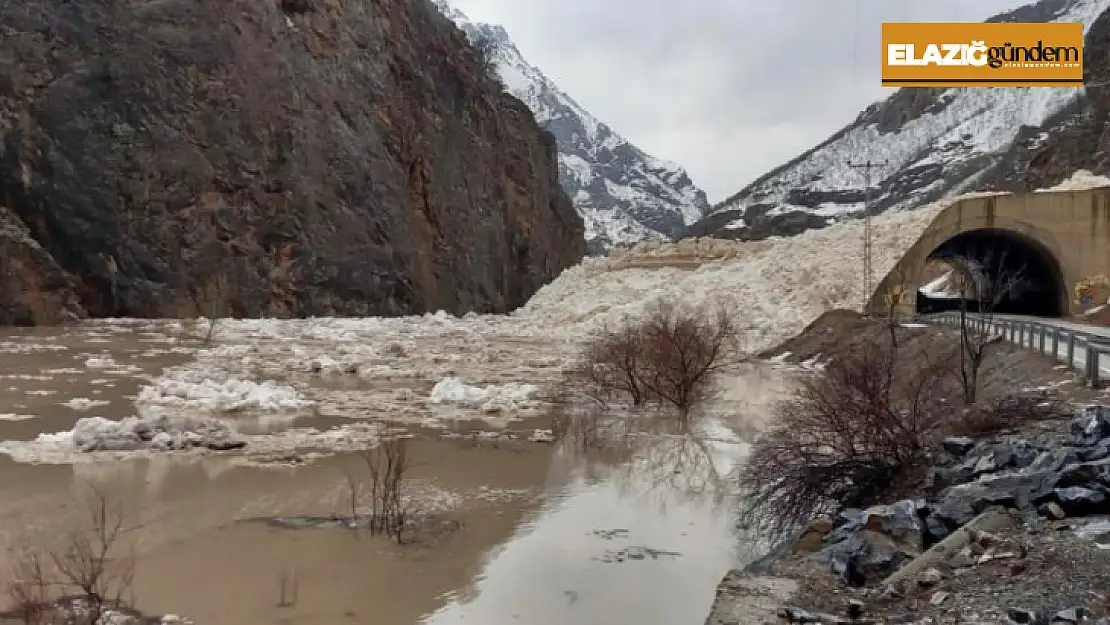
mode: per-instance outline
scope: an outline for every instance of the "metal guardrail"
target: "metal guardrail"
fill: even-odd
[[[1028,320],[1021,320],[985,318],[968,313],[966,323],[977,332],[989,331],[1014,344],[1036,350],[1040,354],[1053,356],[1055,360],[1065,363],[1071,368],[1082,373],[1086,384],[1093,388],[1099,387],[1102,380],[1110,380],[1110,337],[1103,336]],[[947,312],[916,316],[919,321],[927,323],[936,323],[960,327],[960,313]],[[1103,357],[1107,357],[1107,367],[1102,367]]]

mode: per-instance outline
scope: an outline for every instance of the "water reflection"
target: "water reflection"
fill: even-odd
[[[527,623],[538,625],[573,623],[585,625],[627,622],[646,625],[700,622],[708,612],[718,580],[746,554],[738,553],[728,501],[728,472],[747,449],[725,429],[705,423],[684,433],[660,424],[659,432],[639,421],[635,428],[625,428],[625,435],[587,446],[565,442],[552,459],[545,505],[508,540],[488,555],[481,574],[472,586],[447,598],[447,605],[422,621],[428,625],[452,623],[491,625]]]

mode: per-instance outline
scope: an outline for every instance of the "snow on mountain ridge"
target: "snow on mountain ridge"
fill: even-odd
[[[532,110],[537,122],[554,134],[559,148],[560,181],[585,222],[587,244],[592,253],[602,252],[614,246],[627,246],[646,239],[670,239],[708,213],[709,204],[703,191],[694,184],[685,170],[676,163],[647,154],[616,133],[563,91],[538,68],[526,61],[503,27],[474,21],[444,0],[433,0],[438,8],[474,41],[488,39],[494,43],[492,55],[501,79],[508,91],[521,100]]]
[[[790,215],[799,228],[814,227],[812,221],[822,216],[834,220],[858,215],[863,209],[864,173],[848,164],[870,161],[881,164],[872,170],[875,212],[910,209],[941,197],[984,186],[984,177],[1002,158],[1024,127],[1039,127],[1078,98],[1084,88],[1014,88],[903,89],[864,110],[854,122],[809,151],[765,175],[713,208],[706,220],[692,229],[694,234],[742,230],[748,236],[757,229],[762,235],[784,234],[777,222]],[[1086,33],[1097,17],[1110,7],[1110,0],[1043,0],[987,21],[1051,21],[1082,22]]]

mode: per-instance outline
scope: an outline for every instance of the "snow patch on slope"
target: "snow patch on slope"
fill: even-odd
[[[1089,171],[1085,170],[1078,170],[1068,179],[1053,187],[1046,189],[1039,189],[1035,192],[1052,192],[1078,190],[1110,186],[1110,178],[1100,175],[1096,175]]]
[[[435,0],[438,8],[473,40],[490,39],[495,43],[493,54],[500,77],[507,90],[526,104],[533,112],[537,121],[555,135],[559,147],[560,182],[585,222],[586,238],[592,250],[607,249],[616,245],[630,245],[649,238],[668,239],[704,216],[709,207],[704,193],[690,179],[686,171],[675,163],[646,154],[600,121],[561,89],[538,68],[526,61],[503,27],[473,21],[444,0]]]
[[[865,112],[859,120],[807,154],[714,207],[713,213],[741,210],[760,203],[775,206],[767,214],[772,216],[794,211],[816,212],[822,215],[846,215],[863,209],[862,202],[841,200],[824,203],[819,209],[791,202],[792,192],[832,192],[863,189],[863,173],[849,164],[869,161],[880,164],[871,171],[875,187],[893,179],[899,183],[876,194],[874,199],[890,210],[905,210],[920,204],[923,198],[942,193],[955,194],[974,187],[978,177],[1009,148],[1023,126],[1038,126],[1076,100],[1083,88],[951,88],[941,94],[936,106],[892,131],[883,131],[872,113],[884,106],[883,102]],[[1083,23],[1085,31],[1110,4],[1110,0],[1075,0],[1052,21]],[[731,223],[722,227],[739,227]]]

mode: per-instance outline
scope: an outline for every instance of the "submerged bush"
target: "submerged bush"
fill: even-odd
[[[628,401],[634,406],[657,405],[675,408],[684,418],[704,399],[711,386],[714,375],[727,364],[726,356],[735,347],[739,335],[733,311],[725,304],[682,309],[669,302],[660,302],[650,308],[643,319],[625,322],[615,327],[605,327],[586,344],[579,366],[572,372],[572,382],[584,394],[605,407],[615,400]]]
[[[948,349],[929,355],[921,355],[911,371],[897,371],[897,347],[871,340],[829,363],[823,374],[801,380],[798,388],[778,406],[771,427],[754,442],[750,457],[737,473],[743,497],[741,526],[777,536],[794,531],[816,514],[842,508],[872,505],[892,491],[911,485],[922,473],[931,446],[944,434],[948,423],[948,397],[958,397],[958,381],[953,364],[957,356]]]

